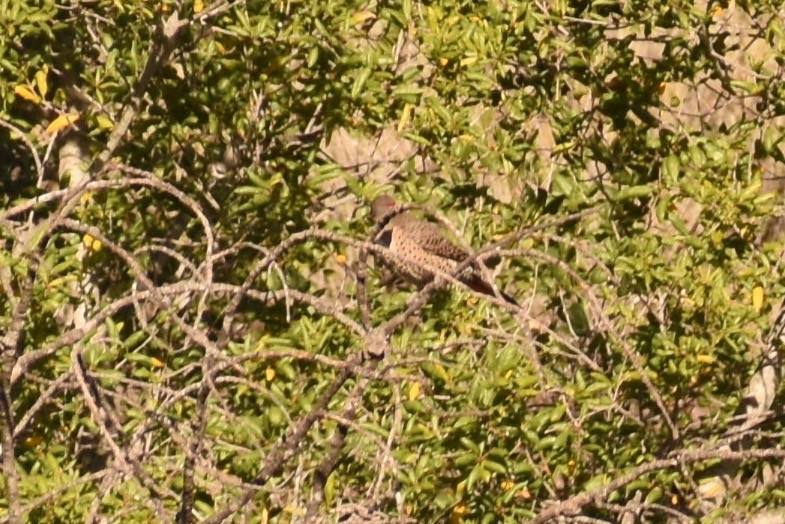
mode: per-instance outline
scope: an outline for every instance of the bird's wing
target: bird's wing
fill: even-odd
[[[427,253],[440,257],[460,262],[470,255],[468,251],[457,245],[448,239],[440,226],[434,223],[414,217],[408,213],[394,219],[393,227],[400,228],[401,232],[416,242],[421,249]]]

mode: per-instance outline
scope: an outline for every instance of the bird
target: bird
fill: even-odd
[[[388,248],[397,256],[393,267],[402,277],[420,288],[433,280],[435,273],[453,274],[459,265],[471,256],[470,252],[449,240],[439,225],[417,217],[399,205],[392,196],[384,194],[373,199],[371,206],[371,212],[376,224],[376,234],[372,240],[375,244]],[[473,261],[468,266],[454,277],[474,291],[491,296],[497,296],[493,286],[483,278],[479,265]],[[507,302],[517,306],[517,301],[507,294],[500,291],[499,296]]]

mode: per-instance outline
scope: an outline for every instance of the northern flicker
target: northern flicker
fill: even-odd
[[[435,272],[453,274],[459,264],[471,255],[467,250],[453,243],[447,238],[439,225],[417,217],[401,208],[390,195],[381,195],[372,202],[371,209],[378,231],[374,239],[374,243],[388,248],[400,258],[394,262],[394,269],[407,280],[421,287],[432,280]],[[478,264],[472,263],[454,277],[475,291],[492,296],[496,296],[492,285],[483,279]],[[509,303],[517,305],[516,300],[501,291],[500,296]]]

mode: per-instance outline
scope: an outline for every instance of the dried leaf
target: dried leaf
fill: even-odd
[[[60,115],[51,122],[46,128],[45,133],[52,134],[65,128],[69,126],[78,121],[80,117],[78,113],[72,113],[68,114],[64,114]]]
[[[411,384],[411,385],[408,392],[408,397],[410,401],[416,400],[420,396],[421,392],[421,387],[419,383],[415,382]]]
[[[755,312],[760,312],[763,306],[764,300],[764,289],[760,286],[756,286],[752,292],[752,305]]]
[[[25,100],[36,103],[40,102],[40,99],[31,89],[24,85],[17,85],[14,90],[15,94],[19,96]]]

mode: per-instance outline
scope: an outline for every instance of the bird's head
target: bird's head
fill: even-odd
[[[389,195],[380,195],[374,199],[371,205],[371,211],[373,218],[377,223],[398,209],[398,206],[395,200]]]

